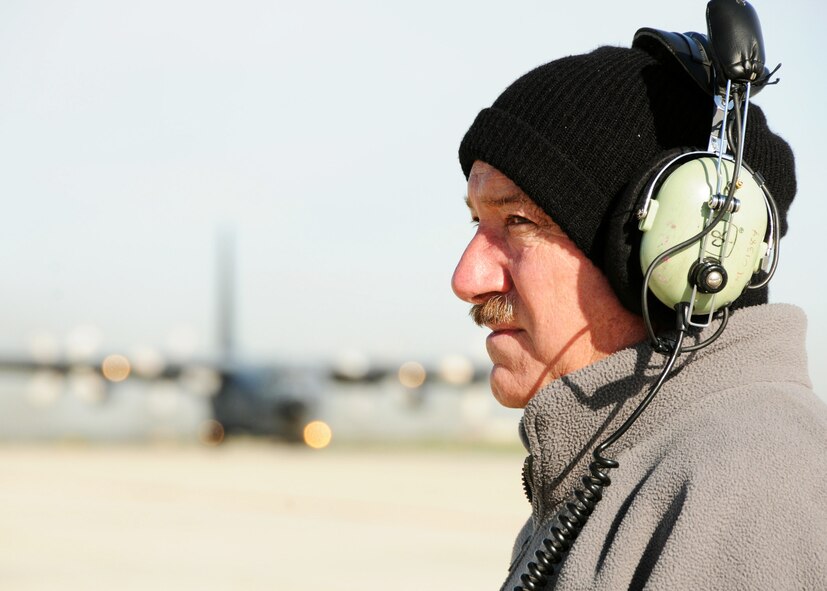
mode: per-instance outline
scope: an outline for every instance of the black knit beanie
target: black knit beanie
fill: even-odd
[[[590,53],[557,59],[524,75],[505,90],[492,106],[481,111],[461,142],[459,158],[466,179],[475,160],[483,160],[508,176],[566,232],[578,247],[605,273],[625,307],[639,313],[642,278],[638,258],[640,235],[634,213],[637,197],[629,188],[677,150],[706,150],[714,107],[712,100],[677,63],[659,60],[640,48],[601,47]],[[786,214],[796,191],[793,154],[785,141],[768,129],[763,112],[753,104],[749,111],[744,160],[765,178],[780,210],[782,236],[786,231]],[[767,302],[766,290],[747,291],[736,303],[740,306]]]

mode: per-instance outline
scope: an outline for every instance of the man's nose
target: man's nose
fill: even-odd
[[[506,293],[511,290],[511,282],[507,267],[507,259],[504,252],[482,233],[478,231],[466,248],[459,261],[452,277],[452,288],[457,297],[471,304],[481,303],[489,299],[492,295]]]

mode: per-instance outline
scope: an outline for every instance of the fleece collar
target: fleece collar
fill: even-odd
[[[570,495],[592,460],[592,450],[619,427],[632,412],[657,378],[667,358],[653,351],[647,342],[622,351],[553,382],[536,394],[526,407],[520,428],[523,440],[532,458],[530,479],[534,520],[539,523],[557,510],[558,505]],[[607,457],[617,457],[624,451],[649,435],[666,420],[696,404],[702,404],[708,395],[741,386],[762,382],[795,382],[811,388],[807,372],[805,345],[806,317],[799,308],[783,303],[744,308],[733,313],[723,334],[706,348],[680,356],[673,372],[651,404],[624,436],[608,449]],[[705,339],[717,328],[713,326],[703,330],[698,338]]]

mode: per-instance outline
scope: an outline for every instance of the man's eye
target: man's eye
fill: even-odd
[[[512,226],[513,225],[517,225],[528,224],[532,223],[531,220],[521,216],[511,215],[506,218],[506,225]]]

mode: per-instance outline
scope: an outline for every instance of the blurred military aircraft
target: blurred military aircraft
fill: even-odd
[[[417,362],[373,364],[363,355],[348,352],[326,366],[305,367],[273,363],[255,364],[239,360],[235,345],[235,255],[232,235],[223,233],[218,240],[217,355],[210,359],[166,359],[160,353],[149,350],[139,351],[128,357],[119,353],[96,358],[92,350],[69,351],[61,357],[53,351],[33,351],[29,357],[0,357],[0,371],[31,375],[31,390],[36,400],[49,401],[68,387],[83,401],[104,406],[120,384],[167,385],[206,401],[210,416],[202,425],[201,440],[220,442],[227,436],[242,434],[271,437],[291,442],[307,442],[307,427],[320,413],[320,406],[339,392],[386,391],[390,384],[406,394],[406,404],[409,409],[421,406],[431,386],[463,387],[485,382],[489,369],[477,367],[463,357],[448,357],[432,368]]]

